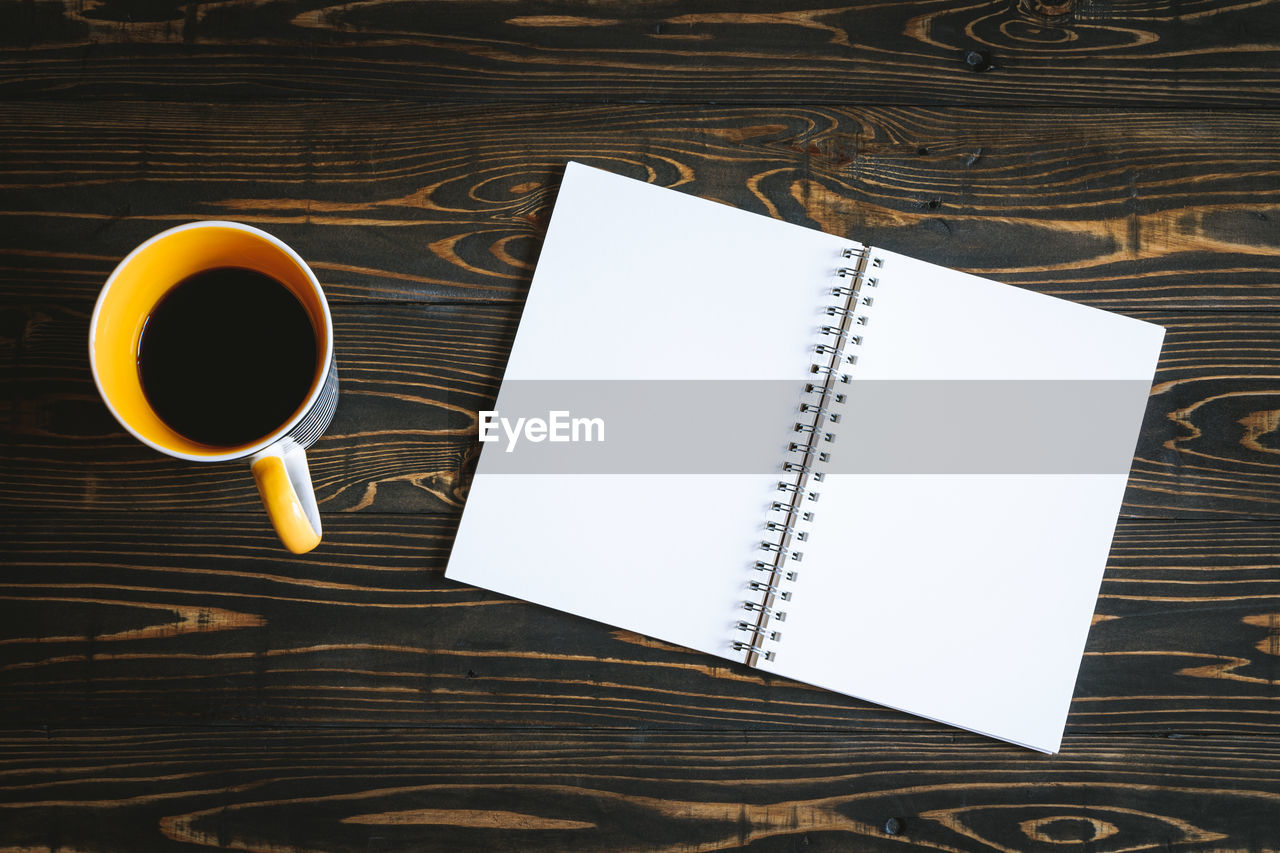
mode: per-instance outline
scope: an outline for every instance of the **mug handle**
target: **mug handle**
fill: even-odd
[[[254,455],[251,470],[268,515],[282,543],[291,553],[302,554],[311,551],[320,543],[322,534],[320,516],[306,460],[305,450],[292,439],[285,438]]]

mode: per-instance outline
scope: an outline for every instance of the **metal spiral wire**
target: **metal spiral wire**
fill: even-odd
[[[818,500],[819,494],[812,486],[822,483],[825,473],[818,466],[829,461],[830,453],[822,447],[836,441],[836,432],[829,427],[839,424],[847,396],[836,389],[852,380],[846,369],[858,362],[853,349],[863,344],[863,328],[869,324],[868,310],[875,302],[865,289],[877,287],[880,281],[874,272],[882,267],[883,259],[872,256],[872,248],[860,246],[843,250],[841,258],[850,262],[835,271],[841,283],[828,291],[838,302],[825,307],[825,316],[832,318],[818,329],[824,340],[814,347],[815,360],[809,371],[816,377],[804,386],[805,401],[800,405],[793,431],[800,436],[786,446],[790,456],[783,463],[777,489],[785,496],[772,502],[770,519],[764,524],[767,537],[759,543],[764,555],[750,567],[759,574],[745,587],[759,597],[745,600],[742,607],[752,615],[736,623],[736,629],[749,636],[732,642],[732,649],[745,654],[744,661],[749,666],[776,659],[776,650],[765,645],[779,642],[783,635],[774,625],[785,621],[787,612],[779,607],[792,599],[791,585],[797,581],[798,573],[791,564],[803,560],[803,552],[797,548],[807,541],[814,512],[805,509],[806,503]]]

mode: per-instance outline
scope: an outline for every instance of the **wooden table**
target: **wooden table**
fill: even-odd
[[[108,851],[659,850],[1276,850],[1280,836],[1280,117],[1280,3],[1002,0],[824,6],[803,2],[506,2],[251,0],[0,0],[0,850]],[[474,412],[493,400],[565,161],[571,158],[1168,327],[1169,332],[1060,756],[1042,756],[445,580],[442,575],[476,449]],[[102,281],[128,249],[164,227],[199,218],[232,218],[273,231],[309,258],[333,302],[343,397],[331,430],[310,453],[327,539],[314,554],[292,558],[276,545],[243,464],[194,467],[152,453],[124,434],[96,397],[85,354],[88,316]]]

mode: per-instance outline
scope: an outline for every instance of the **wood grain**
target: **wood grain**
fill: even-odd
[[[1273,516],[1280,507],[1280,469],[1274,464],[1280,451],[1280,352],[1271,349],[1280,338],[1280,316],[1270,313],[1236,314],[1223,312],[1198,316],[1145,314],[1136,315],[1168,328],[1147,414],[1131,472],[1124,512],[1137,515]]]
[[[141,731],[14,732],[0,739],[0,847],[23,850],[74,849],[313,851],[415,850],[634,851],[895,851],[899,850],[984,851],[1079,849],[1109,853],[1144,849],[1262,851],[1280,832],[1280,746],[1274,738],[1072,738],[1063,756],[1045,757],[964,735],[879,738],[799,732],[780,738],[767,735],[595,732],[586,734],[319,730]]]
[[[449,729],[457,726],[661,729],[942,733],[946,727],[619,630],[449,581],[442,576],[456,522],[451,517],[372,514],[326,516],[326,540],[314,554],[297,558],[282,551],[261,514],[63,513],[9,513],[0,520],[5,569],[0,585],[0,696],[0,725],[405,725]],[[1119,527],[1068,722],[1071,734],[1280,734],[1274,695],[1280,621],[1280,522],[1125,521]]]
[[[1119,311],[1280,308],[1280,114],[1254,111],[1047,110],[697,106],[468,106],[302,103],[289,105],[152,103],[0,103],[0,286],[11,300],[91,300],[113,267],[132,247],[161,229],[192,219],[229,217],[276,232],[312,263],[333,301],[383,300],[522,301],[565,164],[571,158],[764,214],[1077,301]]]
[[[774,0],[744,7],[719,0],[631,3],[620,0],[576,0],[551,4],[417,0],[349,4],[307,0],[259,0],[190,4],[175,0],[107,0],[87,6],[68,0],[4,0],[0,60],[0,96],[60,98],[130,97],[231,99],[319,97],[488,101],[646,101],[1053,105],[1150,104],[1269,107],[1280,90],[1276,69],[1280,48],[1280,8],[1274,0],[1103,4],[1072,0],[1037,0],[828,5]],[[970,49],[988,53],[975,73],[965,61]]]
[[[334,424],[309,453],[320,506],[327,512],[458,512],[480,447],[476,437],[476,412],[492,406],[520,312],[516,304],[345,303],[335,306],[336,344],[342,393]],[[0,434],[12,450],[0,473],[0,508],[64,510],[247,510],[259,506],[255,486],[241,463],[194,465],[165,457],[141,445],[119,427],[96,395],[85,354],[91,304],[16,304],[0,302]],[[1134,312],[1169,329],[1123,512],[1135,516],[1278,517],[1280,506],[1280,314],[1220,312],[1205,314]]]

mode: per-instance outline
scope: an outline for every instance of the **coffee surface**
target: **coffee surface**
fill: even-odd
[[[291,291],[270,276],[244,268],[224,267],[198,272],[175,285],[153,309],[146,322],[138,349],[138,368],[143,390],[153,410],[173,429],[195,442],[222,448],[246,444],[260,440],[289,420],[308,395],[317,367],[317,338],[305,309]]]

